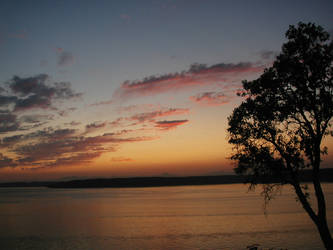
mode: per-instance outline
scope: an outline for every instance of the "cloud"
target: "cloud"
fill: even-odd
[[[43,114],[45,115],[39,114],[26,114],[28,115],[23,115],[17,118],[17,121],[20,125],[20,130],[27,130],[37,128],[45,124],[54,119],[54,115],[50,114]]]
[[[48,95],[48,96],[53,94],[53,91],[45,85],[46,81],[49,80],[49,76],[45,74],[40,74],[35,76],[31,77],[22,78],[18,76],[14,76],[10,81],[9,84],[10,88],[13,92],[24,96],[32,93],[35,94]]]
[[[190,99],[191,100],[196,103],[203,105],[212,106],[217,106],[226,104],[230,102],[230,98],[227,96],[222,92],[205,92],[203,93],[198,94],[195,96],[191,96]]]
[[[111,158],[111,161],[116,162],[130,162],[135,161],[131,158],[123,157],[115,157]]]
[[[63,109],[65,110],[60,110],[57,112],[59,116],[65,117],[69,115],[69,113],[70,113],[78,109],[74,107],[70,107],[72,108]]]
[[[21,167],[25,169],[36,169],[89,163],[106,152],[115,152],[123,143],[136,143],[146,141],[157,140],[158,136],[150,136],[148,132],[156,132],[156,128],[163,130],[174,128],[187,122],[187,120],[155,121],[161,117],[187,114],[190,109],[182,108],[164,108],[159,105],[148,105],[136,106],[128,110],[131,114],[119,118],[112,123],[108,121],[101,121],[91,122],[82,128],[72,127],[81,124],[75,121],[68,123],[62,122],[62,116],[60,122],[67,127],[47,127],[43,125],[57,118],[65,112],[75,109],[57,106],[65,101],[80,97],[81,93],[76,93],[68,82],[54,82],[46,73],[29,77],[15,76],[5,83],[0,84],[0,131],[1,135],[0,144],[1,151],[0,160],[0,167]],[[134,124],[142,124],[141,128],[124,128],[120,131],[103,131],[111,125],[123,124],[127,126]],[[115,157],[113,161],[130,161],[130,158],[119,158]],[[102,131],[106,133],[99,135],[91,134]]]
[[[157,139],[157,137],[144,136],[130,137],[124,137],[126,138],[118,137],[112,133],[108,133],[101,136],[89,137],[86,138],[81,141],[82,145],[88,145],[88,147],[95,144],[112,143],[131,143],[135,142],[148,141]]]
[[[25,143],[28,141],[29,143],[33,143],[33,141],[45,142],[55,140],[60,140],[74,136],[77,131],[74,129],[54,129],[50,127],[42,130],[39,130],[32,132],[24,134],[20,134],[12,136],[3,137],[0,142],[0,148],[11,147],[14,145],[18,143]]]
[[[65,51],[61,48],[57,48],[56,50],[57,54],[57,65],[60,66],[68,66],[73,64],[74,62],[74,57],[72,53],[67,51]]]
[[[86,134],[94,132],[106,127],[107,123],[108,122],[103,122],[97,121],[99,122],[94,122],[86,125],[84,134]]]
[[[71,84],[68,82],[56,82],[50,83],[50,77],[45,74],[40,74],[35,76],[22,78],[18,76],[14,76],[7,84],[9,93],[5,96],[6,95],[0,95],[0,106],[7,107],[13,104],[14,108],[13,111],[19,111],[38,108],[45,109],[55,109],[52,105],[53,102],[57,100],[66,100],[76,98],[81,96],[81,93],[75,93],[71,88]]]
[[[45,130],[41,130],[32,134],[32,135],[35,134],[39,137],[43,137],[48,139],[49,140],[59,140],[69,138],[70,138],[78,131],[75,129],[67,129],[69,128],[62,129],[58,129],[54,130],[53,128],[49,128]]]
[[[16,120],[16,115],[9,113],[1,113],[0,116],[0,123],[7,122],[9,123],[17,121]]]
[[[70,138],[76,134],[77,130],[75,129],[67,129],[69,128],[61,129],[55,129],[51,127],[48,127],[48,128],[41,130],[37,130],[37,131],[26,134],[20,138],[22,139],[26,139],[33,140],[31,139],[42,141],[62,140],[63,139]]]
[[[1,139],[0,144],[0,149],[7,149],[18,143],[22,141],[23,135],[15,135],[13,136],[5,137]]]
[[[43,130],[39,130],[35,132],[3,138],[0,144],[0,148],[6,148],[17,156],[10,160],[4,157],[0,163],[2,167],[18,166],[26,167],[41,168],[87,163],[106,152],[113,152],[117,148],[119,144],[140,142],[158,139],[158,137],[141,136],[131,137],[124,137],[120,134],[109,133],[102,135],[90,137],[79,136],[76,129],[58,129],[48,128]]]
[[[9,167],[16,167],[20,166],[24,169],[36,169],[89,163],[106,152],[114,152],[121,144],[128,143],[134,143],[158,139],[160,137],[154,136],[141,136],[138,129],[136,130],[124,129],[118,132],[110,133],[94,136],[88,136],[89,133],[96,132],[105,128],[111,124],[107,121],[98,121],[87,124],[82,131],[75,128],[47,127],[43,129],[39,129],[40,126],[62,114],[63,111],[74,110],[71,108],[60,109],[57,104],[64,101],[82,96],[71,89],[70,83],[64,82],[52,82],[49,76],[45,74],[40,74],[29,77],[23,77],[15,76],[5,83],[1,84],[0,94],[0,132],[2,136],[0,140],[0,146],[1,150],[0,159],[0,168]],[[126,118],[120,118],[117,122],[125,121],[127,123],[143,119],[154,118],[163,116],[186,113],[188,109],[163,109],[158,111],[141,113],[137,116],[133,115]],[[69,123],[65,123],[66,126],[76,126],[81,123],[74,121]],[[116,160],[129,161],[129,158],[119,159]],[[40,109],[43,109],[43,113],[40,113]]]
[[[135,112],[144,111],[146,112],[151,111],[155,111],[157,109],[161,109],[161,107],[160,105],[152,104],[136,104],[138,105],[121,106],[117,108],[117,111],[120,113]]]
[[[65,123],[65,125],[73,126],[77,126],[81,124],[81,122],[76,121],[72,121],[69,123]]]
[[[141,96],[153,95],[173,91],[195,86],[199,86],[217,83],[225,83],[241,77],[246,74],[260,73],[263,69],[263,66],[247,62],[241,62],[236,64],[230,63],[229,64],[223,63],[208,66],[204,64],[192,64],[187,71],[172,73],[159,76],[150,76],[138,81],[125,81],[120,88],[115,91],[114,96],[116,98],[125,98]]]
[[[156,110],[148,112],[144,112],[138,113],[128,117],[120,117],[115,120],[114,121],[109,123],[111,125],[116,127],[119,126],[132,126],[145,123],[154,123],[156,118],[161,117],[187,114],[189,113],[189,109],[185,108],[163,108],[159,107],[159,110]],[[142,107],[138,107],[134,105],[126,107],[126,111],[130,111],[128,112],[134,111]],[[146,108],[148,107],[146,104],[144,107]],[[151,108],[154,106],[149,106],[149,108]]]
[[[89,163],[96,158],[99,158],[97,157],[101,156],[102,152],[91,152],[87,153],[79,153],[72,156],[66,157],[61,157],[56,160],[56,161],[45,164],[42,168],[48,168],[52,167],[65,166],[79,164],[83,164],[83,163],[87,164]]]
[[[40,123],[44,121],[51,120],[53,119],[53,115],[44,115],[36,114],[33,114],[29,115],[24,115],[19,118],[19,121],[23,123],[27,123],[31,124]]]
[[[122,117],[118,118],[115,120],[109,123],[111,126],[116,127],[120,126],[124,123],[121,123],[125,120],[123,119],[125,118]]]
[[[109,105],[113,103],[113,101],[111,100],[106,100],[108,101],[103,101],[94,103],[89,106],[96,106],[105,105]]]
[[[20,124],[17,119],[17,116],[13,114],[9,113],[0,113],[0,133],[5,133],[13,131],[15,131],[19,130],[20,126]]]
[[[188,122],[188,120],[168,120],[170,121],[165,120],[163,121],[159,121],[155,122],[155,127],[159,128],[163,130],[168,130],[173,129]]]
[[[4,145],[11,145],[15,142],[16,144],[15,138],[20,138],[24,144],[24,140],[39,138],[43,134],[51,133],[53,131],[41,131],[39,130],[32,133],[26,132],[39,127],[54,119],[54,114],[40,114],[33,111],[43,109],[47,112],[51,112],[58,111],[54,104],[79,97],[83,94],[74,92],[72,89],[69,82],[52,82],[49,76],[45,74],[40,74],[30,77],[24,77],[14,76],[8,81],[1,84],[0,107],[0,134],[6,134],[10,132],[17,132],[26,131],[25,135],[14,136],[12,142],[9,137],[2,138],[0,147],[4,149]],[[59,133],[60,130],[57,131],[53,133]]]
[[[154,121],[155,118],[160,117],[175,115],[187,114],[189,111],[189,109],[175,108],[171,108],[169,109],[142,113],[136,114],[129,118],[131,120],[138,121],[136,122],[142,123],[148,121]]]
[[[4,96],[0,95],[0,107],[3,106],[7,106],[7,105],[15,103],[18,99],[16,96]]]
[[[47,97],[43,96],[40,96],[36,94],[24,98],[18,99],[15,105],[15,111],[20,111],[26,109],[30,109],[37,108],[46,109],[50,108],[51,104],[51,100]]]
[[[0,168],[7,167],[14,167],[18,165],[15,162],[14,164],[14,160],[10,158],[5,156],[1,153],[0,154]]]

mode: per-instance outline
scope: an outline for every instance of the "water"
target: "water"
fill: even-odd
[[[295,202],[295,196],[291,189],[284,187],[281,195],[271,202],[267,208],[267,216],[263,211],[263,198],[259,195],[260,191],[247,193],[247,185],[237,184],[227,185],[140,188],[94,189],[58,189],[36,188],[0,188],[0,249],[99,249],[227,249],[246,249],[246,246],[257,243],[263,247],[297,249],[323,249],[319,236],[312,222],[304,212],[300,204]],[[328,212],[329,224],[333,227],[333,184],[324,184],[328,205]]]

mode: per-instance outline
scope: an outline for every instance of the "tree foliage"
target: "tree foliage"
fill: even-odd
[[[324,136],[333,136],[332,123],[331,119],[333,115],[333,44],[327,32],[323,28],[312,23],[299,23],[297,27],[291,25],[286,33],[287,42],[282,46],[282,51],[276,58],[272,66],[266,69],[258,79],[251,81],[243,81],[244,92],[242,95],[245,99],[233,112],[228,121],[229,143],[234,144],[234,153],[232,159],[238,162],[235,172],[239,174],[248,175],[250,184],[265,183],[264,190],[266,200],[270,199],[276,184],[291,184],[304,208],[316,225],[327,248],[332,247],[332,239],[327,226],[325,201],[319,178],[319,172],[323,154],[327,153],[327,148],[322,146]],[[316,212],[308,201],[308,195],[300,181],[300,175],[301,169],[312,169],[312,177],[318,208]]]

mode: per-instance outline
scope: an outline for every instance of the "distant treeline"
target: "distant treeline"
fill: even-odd
[[[109,188],[132,187],[147,187],[170,186],[195,185],[229,184],[244,183],[247,181],[247,177],[236,175],[221,175],[219,176],[202,176],[180,177],[143,177],[123,178],[95,179],[77,180],[57,182],[22,182],[0,183],[0,187],[38,187],[61,188]],[[322,182],[333,182],[333,169],[321,169],[320,178]],[[311,170],[303,170],[301,176],[301,181],[306,182],[311,181]],[[267,182],[276,182],[273,178]]]

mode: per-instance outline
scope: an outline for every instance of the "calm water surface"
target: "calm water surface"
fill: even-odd
[[[247,192],[247,186],[240,184],[226,185],[144,188],[90,189],[58,189],[36,188],[0,188],[0,249],[99,249],[246,249],[246,246],[257,243],[264,247],[270,247],[294,249],[323,249],[319,236],[313,224],[303,211],[300,204],[295,202],[295,197],[291,189],[284,187],[281,195],[271,202],[267,209],[267,216],[263,212],[263,200],[260,194],[260,188],[255,192]],[[323,184],[328,202],[328,216],[331,229],[333,229],[333,184]]]

